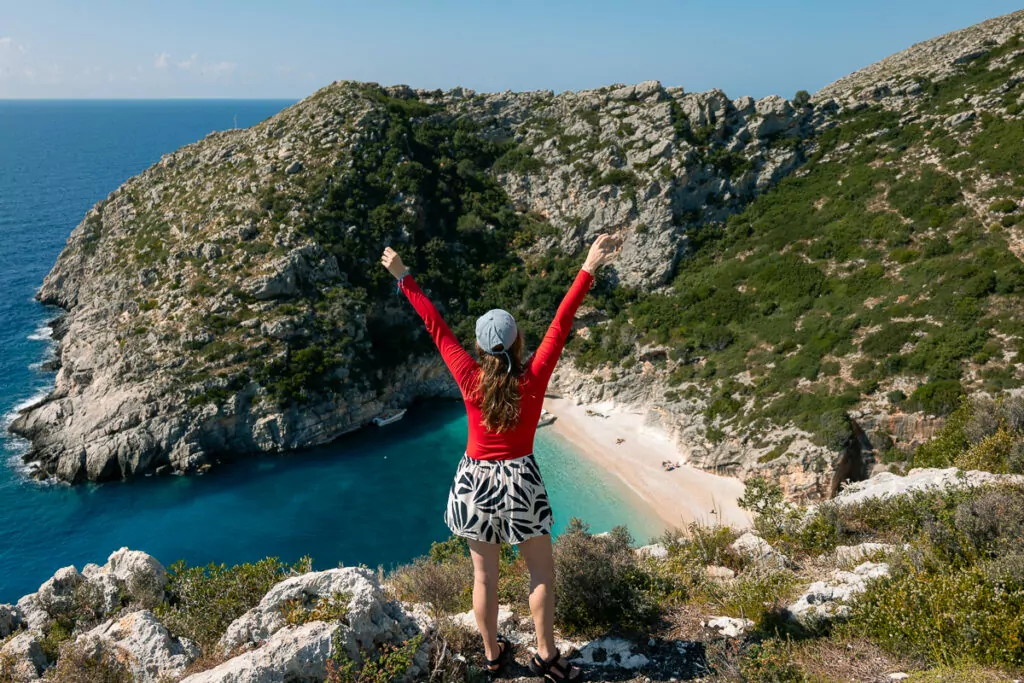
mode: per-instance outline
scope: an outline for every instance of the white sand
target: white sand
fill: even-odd
[[[598,466],[615,475],[654,509],[669,526],[683,527],[694,521],[710,524],[720,523],[736,527],[750,526],[750,516],[736,505],[736,500],[743,492],[744,486],[739,480],[715,475],[686,465],[666,472],[661,465],[663,461],[682,462],[686,459],[667,435],[659,429],[644,425],[643,416],[608,404],[578,405],[567,399],[546,398],[544,407],[558,417],[548,429],[553,429]],[[588,408],[608,416],[607,418],[586,416]],[[625,439],[622,444],[615,443],[618,438]]]

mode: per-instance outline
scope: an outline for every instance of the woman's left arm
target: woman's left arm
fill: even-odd
[[[397,278],[399,288],[406,296],[423,321],[427,329],[464,396],[470,392],[479,370],[477,363],[460,344],[428,297],[424,294],[407,269],[396,252],[389,247],[385,251],[380,262]]]

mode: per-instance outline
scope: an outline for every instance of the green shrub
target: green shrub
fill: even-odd
[[[406,641],[400,646],[385,645],[375,652],[363,652],[359,662],[355,661],[348,657],[341,641],[340,629],[335,636],[334,650],[336,654],[327,662],[327,676],[324,683],[391,683],[404,680],[414,662],[415,656],[423,641],[423,635],[418,635]]]
[[[945,423],[932,439],[920,445],[916,450],[912,459],[913,467],[950,467],[961,453],[969,447],[970,443],[965,432],[965,428],[971,415],[971,408],[968,401],[963,400],[955,411],[949,415]]]
[[[352,596],[341,593],[336,593],[330,596],[323,596],[312,606],[306,605],[302,599],[292,599],[285,602],[281,608],[286,622],[291,625],[299,625],[315,621],[344,622],[347,616],[349,602]]]
[[[997,586],[973,569],[948,573],[923,572],[910,567],[870,585],[869,590],[855,601],[851,616],[851,624],[855,632],[870,637],[885,648],[899,653],[926,658],[929,662],[949,665],[967,659],[983,664],[1024,665],[1024,590],[1018,586]]]
[[[1010,213],[1017,209],[1017,202],[1009,198],[1005,198],[993,202],[989,207],[989,211],[1000,213]]]
[[[1000,428],[996,433],[975,444],[954,459],[954,464],[959,468],[965,470],[979,470],[996,473],[1008,473],[1010,469],[1010,457],[1018,440],[1005,429]]]
[[[45,681],[54,681],[60,683],[132,683],[136,680],[128,663],[108,653],[103,653],[97,658],[86,653],[85,649],[72,642],[65,642],[60,649],[59,658],[55,656],[49,659],[57,661],[55,665],[46,670],[42,678]]]
[[[960,403],[965,393],[964,389],[958,380],[944,379],[930,382],[920,386],[911,394],[907,405],[912,409],[938,415],[945,415],[953,411]]]
[[[633,551],[632,539],[624,527],[618,527],[606,536],[590,535],[587,525],[574,518],[564,533],[560,535],[555,546],[556,580],[556,600],[555,615],[556,625],[566,635],[595,635],[613,628],[640,629],[648,625],[658,615],[658,607],[651,594],[653,578]]]
[[[392,587],[399,599],[429,604],[434,614],[448,614],[462,612],[472,607],[473,571],[472,561],[468,555],[453,554],[440,560],[434,560],[427,558],[418,558],[411,563],[395,570],[388,578]]]
[[[176,634],[193,640],[205,651],[216,643],[233,620],[258,604],[271,587],[291,574],[308,572],[311,568],[311,560],[307,557],[290,566],[281,562],[276,558],[269,558],[256,562],[228,567],[224,564],[190,567],[181,560],[170,567],[167,588],[167,601],[157,606],[154,612],[158,619]]]
[[[808,676],[797,663],[793,655],[791,643],[787,640],[775,639],[769,639],[758,643],[752,644],[747,651],[740,664],[740,673],[742,680],[752,683],[803,683],[810,680]]]

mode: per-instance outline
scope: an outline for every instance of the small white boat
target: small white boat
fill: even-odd
[[[398,421],[403,417],[406,412],[406,409],[395,410],[387,411],[372,419],[372,422],[379,427],[388,425]]]
[[[556,416],[545,409],[542,409],[538,422],[538,427],[542,427],[548,425],[552,423],[556,420]]]

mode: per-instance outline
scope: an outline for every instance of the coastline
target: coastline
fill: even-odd
[[[619,479],[655,511],[669,527],[684,527],[695,520],[707,524],[722,524],[740,528],[750,527],[750,516],[736,504],[736,499],[743,493],[744,485],[739,480],[712,474],[684,464],[671,471],[664,471],[662,461],[681,462],[685,459],[670,438],[658,429],[644,425],[643,415],[606,404],[589,406],[607,417],[591,417],[586,415],[587,405],[577,405],[570,399],[548,397],[543,406],[558,418],[548,428],[576,447],[580,454]],[[615,443],[620,438],[625,440],[620,444]]]

